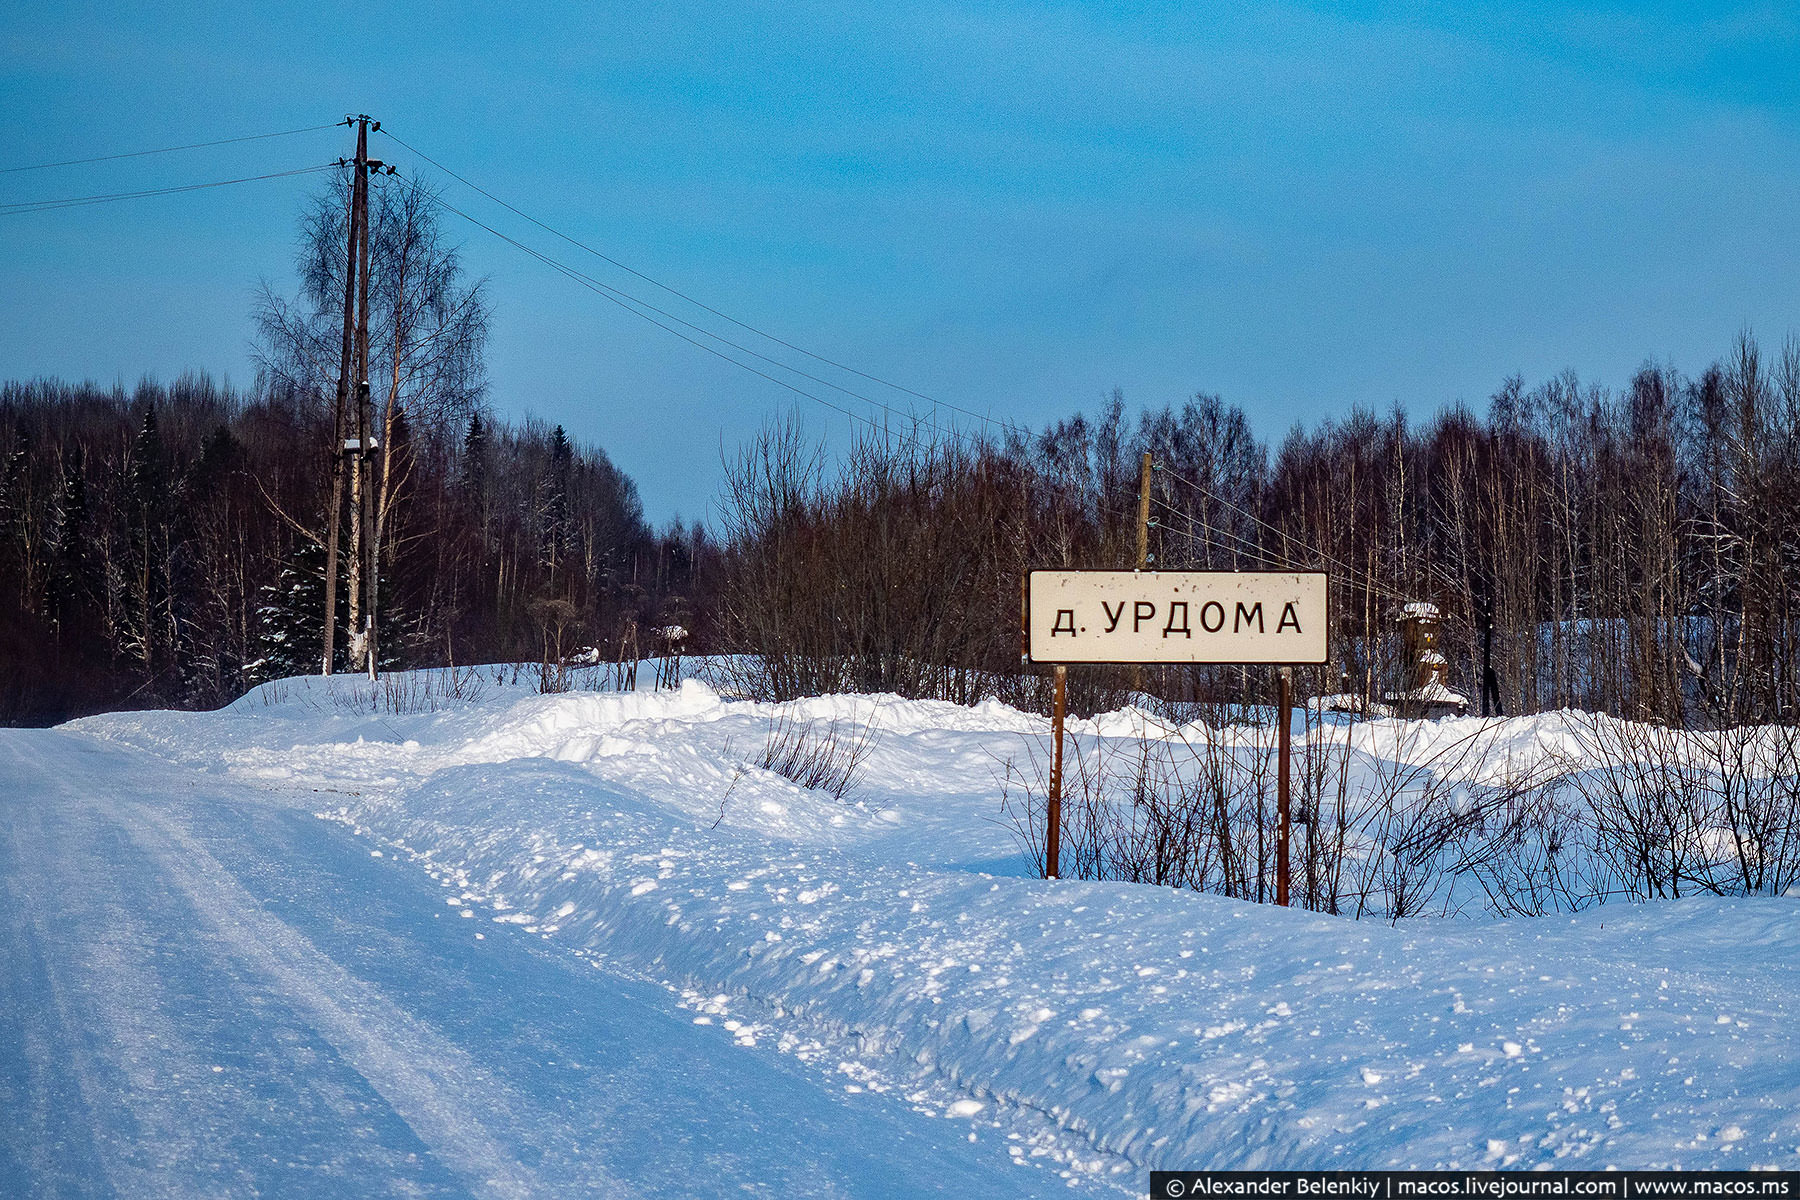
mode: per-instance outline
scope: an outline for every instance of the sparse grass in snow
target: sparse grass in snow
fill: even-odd
[[[764,747],[755,765],[774,772],[802,787],[825,792],[841,801],[854,790],[861,769],[873,747],[873,723],[850,727],[835,719],[823,724],[784,712],[770,722]]]

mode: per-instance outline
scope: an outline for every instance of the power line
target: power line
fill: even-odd
[[[1224,507],[1241,515],[1284,542],[1290,542],[1313,555],[1316,560],[1337,571],[1354,586],[1360,586],[1399,601],[1408,599],[1382,584],[1368,573],[1352,567],[1288,532],[1273,525],[1238,505],[1219,496],[1208,488],[1176,472],[1165,462],[1162,469],[1171,477]],[[1171,507],[1166,502],[1158,501],[1166,507]]]
[[[1280,556],[1248,537],[1220,526],[1204,525],[1191,514],[1160,498],[1154,497],[1152,502],[1189,526],[1186,530],[1163,526],[1177,536],[1217,549],[1234,556],[1244,556],[1264,567],[1288,571],[1296,569],[1292,557]],[[1353,587],[1361,587],[1396,600],[1406,599],[1368,576],[1349,570],[1327,558],[1326,565],[1339,568],[1339,578]],[[1230,538],[1237,546],[1220,541],[1219,537]]]
[[[922,400],[936,408],[950,409],[1014,435],[1029,436],[1029,431],[870,374],[786,340],[709,305],[545,223],[450,168],[385,128],[380,131],[390,139],[453,179],[555,237],[710,314],[780,346],[837,369]],[[546,263],[643,319],[739,367],[841,413],[879,428],[873,421],[739,361],[654,319],[638,308],[655,313],[730,348],[798,376],[874,406],[890,414],[917,420],[916,414],[903,414],[886,404],[736,342],[565,265],[479,221],[435,196],[444,207]],[[1172,476],[1224,506],[1238,512],[1276,536],[1300,547],[1356,584],[1398,600],[1405,599],[1379,583],[1372,575],[1355,569],[1170,470]],[[1259,548],[1253,553],[1265,562],[1274,562]],[[935,433],[944,434],[936,425],[929,425]]]
[[[1187,531],[1167,526],[1169,531],[1190,541],[1209,546],[1235,556],[1241,555],[1250,559],[1260,566],[1283,571],[1293,571],[1296,565],[1291,558],[1280,558],[1243,535],[1215,526],[1202,526],[1193,516],[1174,507],[1163,500],[1157,499],[1153,501],[1188,525]],[[1339,564],[1327,559],[1326,565],[1338,568],[1334,580],[1402,604],[1415,598],[1395,591],[1366,574],[1345,569]],[[1240,544],[1236,546],[1217,540],[1220,534]]]
[[[791,342],[711,306],[696,298],[610,256],[538,219],[451,169],[383,127],[380,132],[446,175],[555,237],[708,313],[780,346],[847,373],[916,398],[935,407],[949,409],[1012,434],[1027,433],[1018,426],[931,396],[850,366]],[[852,395],[857,394],[780,363],[783,368]],[[777,362],[763,355],[756,355],[766,361]]]
[[[335,168],[336,162],[286,171],[238,178],[128,192],[111,193],[0,204],[0,216],[7,216],[100,204],[126,200],[184,193],[250,182],[306,175]]]
[[[736,342],[555,260],[477,220],[469,214],[437,196],[430,196],[433,202],[547,263],[551,263],[597,292],[636,313],[632,305],[665,318],[730,348],[800,377],[869,404],[895,417],[919,423],[920,419],[915,413],[902,411],[871,397],[807,372]],[[951,437],[956,435],[930,422],[924,422],[937,435]]]
[[[1279,569],[1292,569],[1292,562],[1279,559],[1259,544],[1241,534],[1220,527],[1202,525],[1193,515],[1178,508],[1163,499],[1153,496],[1151,502],[1186,524],[1188,529],[1184,530],[1159,523],[1159,527],[1179,537],[1217,549],[1234,556],[1242,555],[1262,565]],[[1239,545],[1233,546],[1217,539],[1221,537],[1230,538]]]
[[[688,335],[638,308],[650,309],[649,305],[598,281],[546,254],[490,226],[439,197],[432,197],[435,203],[626,310],[688,343],[785,389],[835,411],[853,420],[865,423],[878,432],[901,439],[919,448],[923,448],[915,439],[887,428],[872,418],[840,405],[736,359],[717,348]],[[872,401],[894,416],[909,416]]]
[[[1343,582],[1401,604],[1416,600],[1418,596],[1403,593],[1379,580],[1375,575],[1322,552],[1299,538],[1264,521],[1171,471],[1171,475],[1224,506],[1246,516],[1277,538],[1310,552],[1319,562],[1333,571]],[[1273,558],[1257,543],[1244,536],[1217,526],[1208,526],[1214,532],[1229,537],[1242,544],[1242,550],[1211,540],[1205,534],[1190,532],[1180,534],[1193,540],[1204,542],[1230,553],[1246,553],[1268,565],[1293,570],[1292,559],[1284,561]],[[1199,526],[1191,515],[1160,498],[1155,498],[1154,502],[1187,522],[1191,530]],[[1456,581],[1445,579],[1439,571],[1439,581],[1454,587]]]
[[[1266,521],[1240,506],[1219,496],[1208,488],[1180,474],[1165,461],[1162,468],[1168,476],[1182,483],[1218,504],[1245,517],[1255,524],[1284,541],[1289,541],[1310,552],[1320,561],[1337,568],[1345,574],[1355,576],[1356,572],[1324,552]],[[1174,447],[1165,440],[1165,453],[1172,454]]]
[[[0,168],[0,174],[12,173],[102,162],[169,153],[314,132],[343,126],[349,122],[340,121],[327,124],[296,129],[248,135],[205,142],[70,160]]]

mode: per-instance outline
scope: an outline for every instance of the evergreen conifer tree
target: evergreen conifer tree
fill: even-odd
[[[173,641],[173,614],[169,606],[169,524],[174,508],[165,453],[156,417],[155,405],[146,405],[144,418],[132,447],[132,468],[127,509],[127,575],[124,598],[125,634],[123,649],[138,660],[146,674],[152,675],[170,665],[165,661]]]
[[[250,673],[257,682],[317,672],[321,664],[324,615],[323,581],[325,572],[325,549],[313,539],[300,539],[282,565],[278,578],[261,589],[261,600],[257,612],[257,660],[250,665]],[[341,629],[334,669],[347,665]],[[339,614],[348,611],[340,580]]]
[[[91,535],[89,503],[85,475],[85,460],[81,447],[77,444],[71,446],[62,459],[62,480],[55,517],[52,556],[46,596],[48,614],[58,630],[59,639],[82,627],[84,615],[97,594],[88,543]]]
[[[22,611],[30,610],[33,597],[25,594],[27,573],[23,568],[21,525],[24,519],[26,475],[32,438],[30,430],[22,418],[16,422],[13,449],[0,469],[0,586],[13,593],[9,598]]]
[[[552,432],[549,472],[544,485],[542,540],[542,563],[547,568],[552,588],[558,583],[572,542],[569,509],[569,487],[573,457],[571,445],[562,426],[557,425]]]
[[[459,486],[466,496],[477,499],[485,495],[488,451],[488,431],[479,411],[472,413],[463,441]]]

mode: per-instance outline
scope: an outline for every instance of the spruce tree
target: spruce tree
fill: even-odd
[[[241,446],[225,424],[220,424],[204,442],[200,455],[188,473],[186,488],[191,495],[203,502],[212,496],[217,489],[224,485],[241,452]]]
[[[148,676],[170,665],[164,661],[173,639],[168,584],[169,549],[169,522],[174,508],[165,453],[153,404],[146,404],[144,418],[132,447],[132,469],[128,495],[127,578],[125,592],[125,637],[123,649],[137,659]]]
[[[15,593],[9,597],[22,612],[32,609],[34,600],[27,585],[29,574],[24,568],[22,528],[25,517],[28,461],[32,442],[31,431],[22,418],[16,422],[13,448],[0,470],[0,585]]]
[[[459,486],[465,496],[478,501],[485,495],[488,451],[488,431],[479,411],[472,413],[463,441]]]
[[[257,614],[257,636],[258,658],[249,667],[250,676],[259,682],[289,676],[316,673],[321,666],[324,613],[323,583],[325,571],[325,549],[313,539],[300,539],[285,560],[275,581],[263,586]],[[347,657],[341,649],[335,656],[334,670],[347,666]],[[339,613],[347,611],[346,598],[340,594]],[[347,643],[342,630],[335,644],[341,648]]]
[[[84,615],[97,594],[88,544],[91,535],[89,504],[85,476],[85,460],[81,447],[77,444],[71,446],[62,458],[62,480],[55,517],[51,566],[47,586],[47,609],[61,639],[83,626]]]
[[[541,562],[548,570],[552,587],[556,586],[571,544],[569,505],[569,488],[573,456],[571,445],[562,427],[557,424],[552,433],[549,471],[544,486]]]

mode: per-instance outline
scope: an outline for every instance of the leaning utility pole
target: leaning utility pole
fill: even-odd
[[[383,166],[367,156],[367,135],[371,127],[379,131],[379,124],[361,113],[344,121],[358,125],[355,159],[338,161],[354,168],[348,218],[343,330],[339,376],[334,409],[332,487],[327,526],[322,674],[331,675],[334,665],[339,547],[346,469],[350,474],[352,526],[351,615],[353,626],[364,625],[353,637],[357,652],[367,654],[371,679],[376,671],[371,606],[362,602],[372,574],[373,546],[368,534],[369,472],[372,441],[369,415],[368,347],[369,238],[368,221],[368,180],[370,169]],[[354,397],[355,415],[347,413]]]

